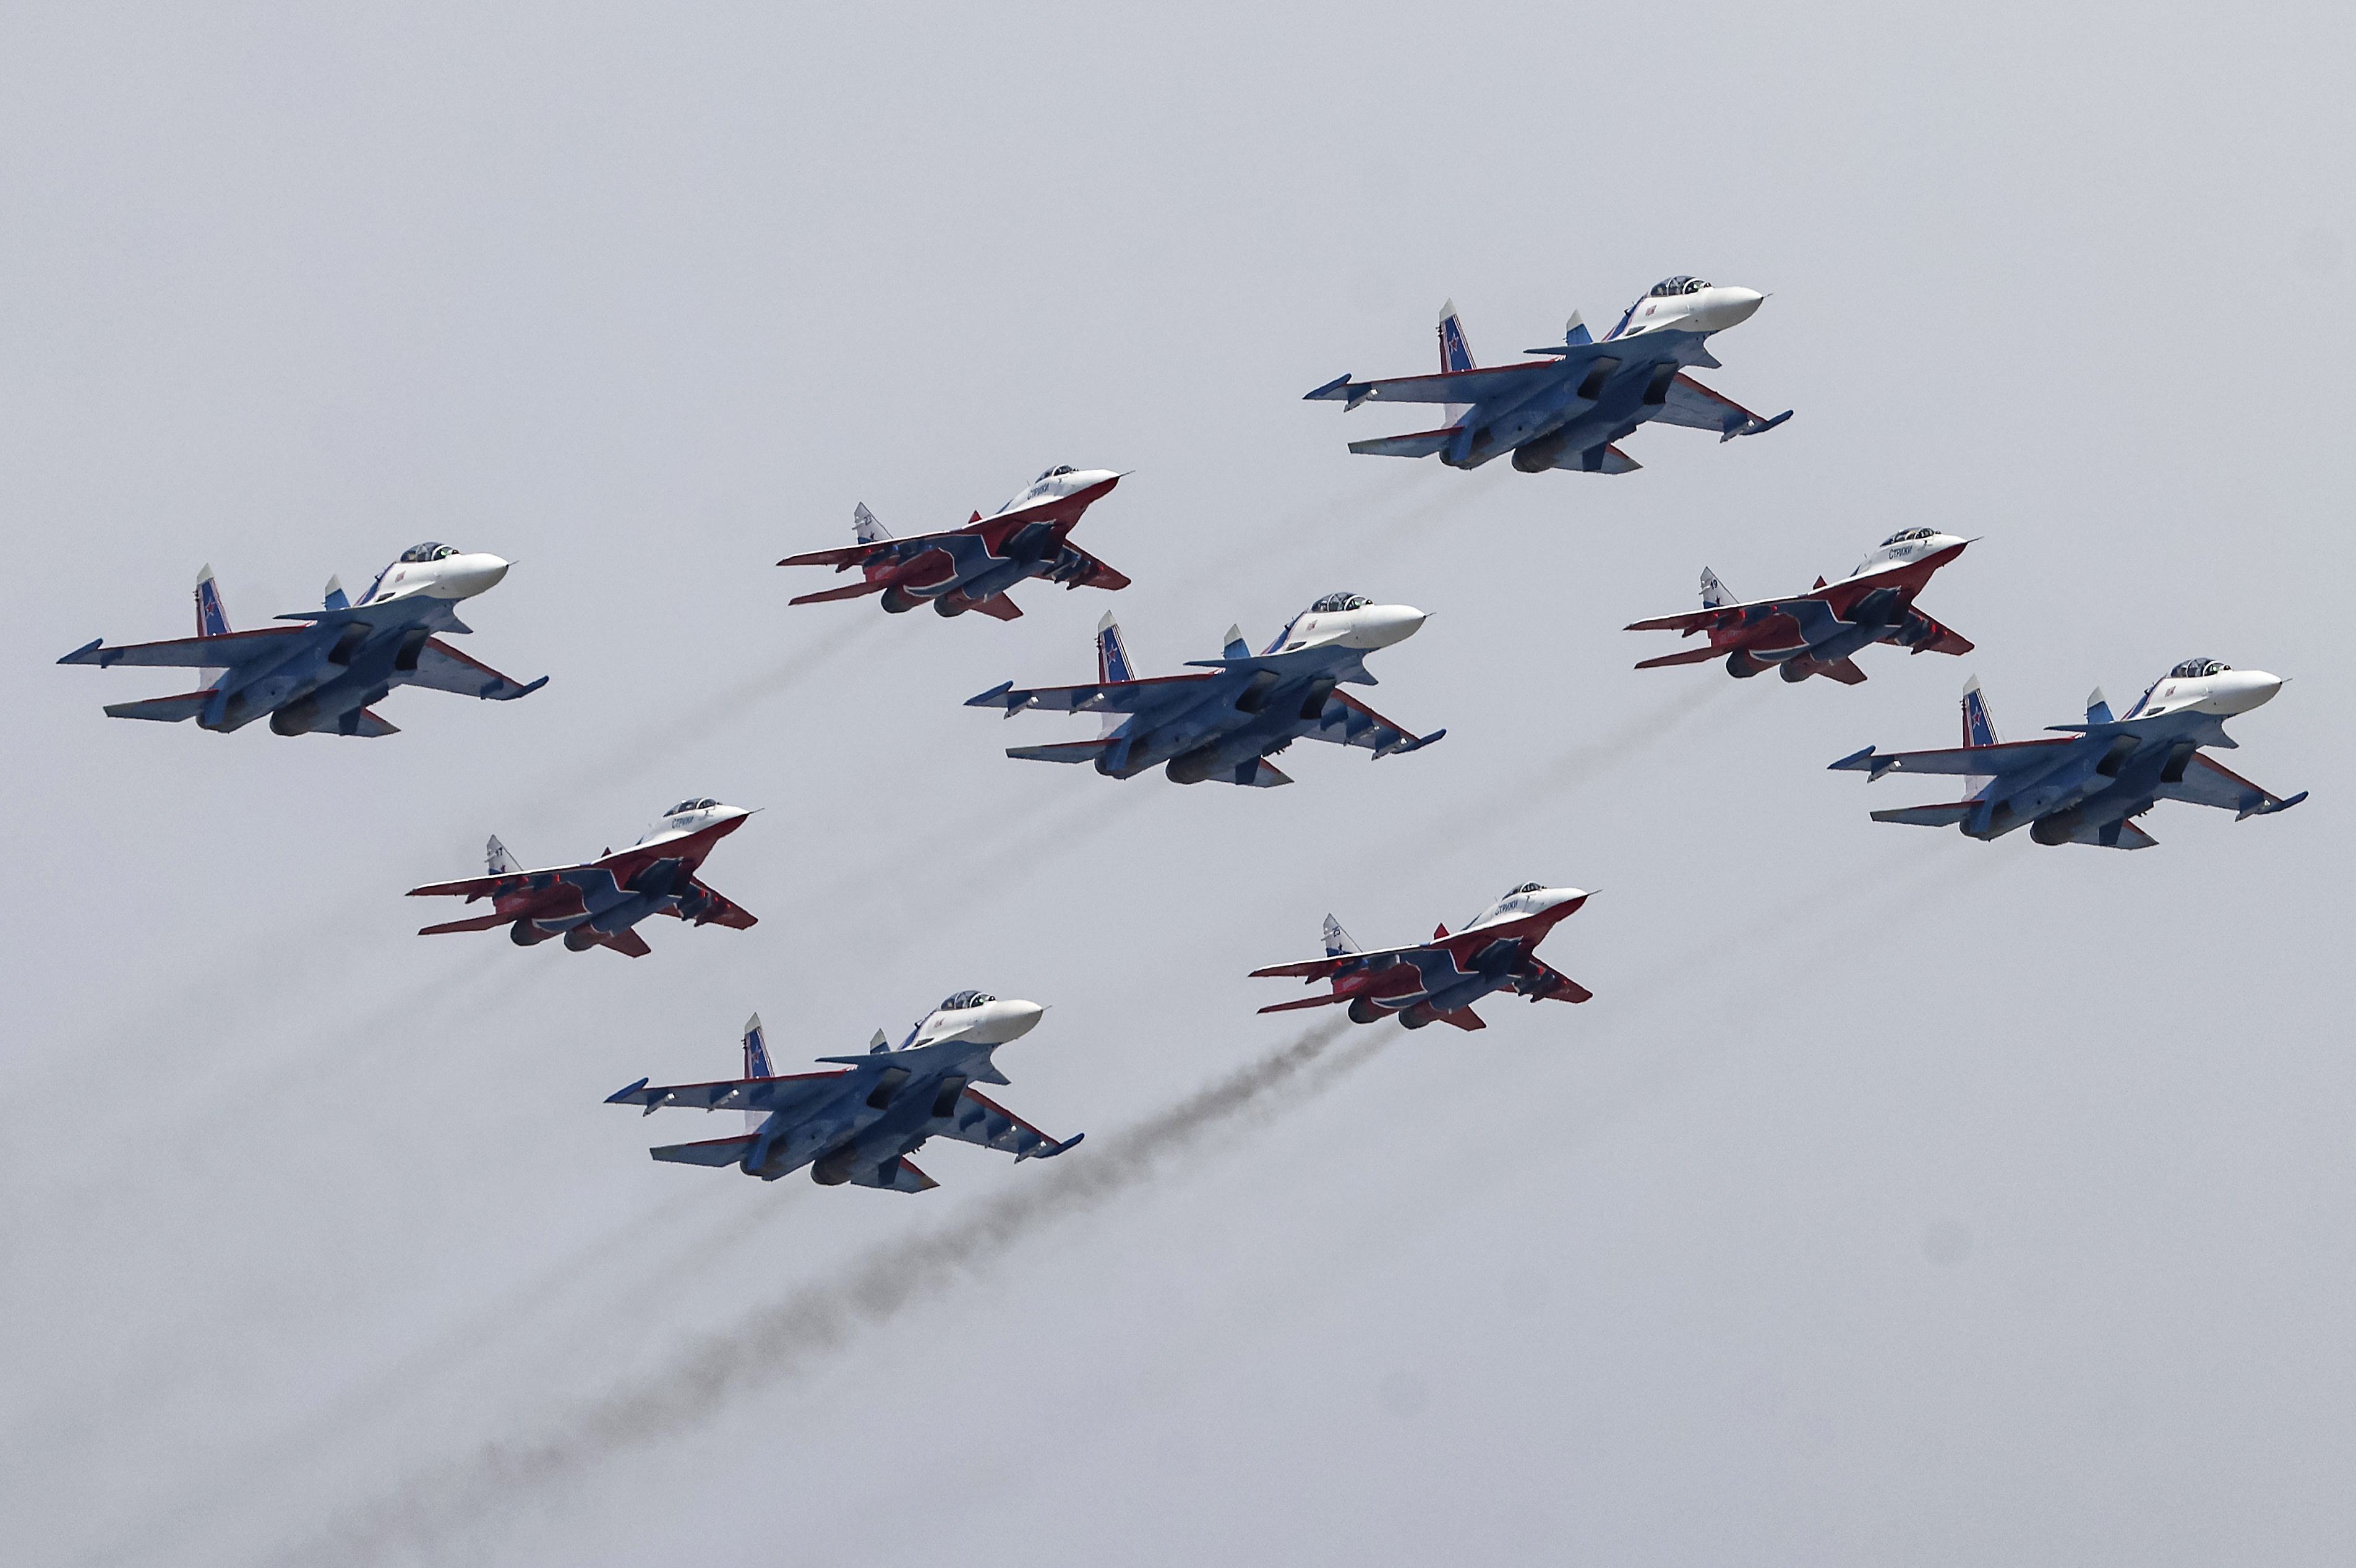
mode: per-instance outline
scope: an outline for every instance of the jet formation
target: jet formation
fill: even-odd
[[[1369,951],[1360,950],[1330,912],[1323,922],[1325,958],[1254,970],[1250,977],[1300,977],[1306,983],[1330,981],[1330,993],[1262,1007],[1263,1014],[1346,1004],[1351,1021],[1364,1025],[1394,1015],[1409,1030],[1440,1021],[1471,1032],[1486,1026],[1472,1004],[1488,994],[1508,990],[1533,1002],[1552,999],[1576,1004],[1590,1001],[1592,993],[1537,958],[1535,950],[1558,923],[1582,907],[1590,892],[1529,882],[1513,888],[1452,934],[1441,923],[1428,942]]]
[[[608,1097],[608,1103],[639,1105],[646,1115],[664,1107],[744,1111],[746,1131],[736,1136],[650,1148],[656,1161],[721,1167],[734,1165],[747,1175],[772,1181],[807,1166],[818,1185],[855,1185],[908,1193],[939,1185],[907,1159],[933,1137],[949,1138],[1011,1154],[1017,1161],[1056,1156],[1079,1144],[1085,1133],[1058,1142],[972,1088],[1010,1082],[992,1061],[996,1049],[1031,1032],[1045,1012],[1040,1004],[968,991],[953,993],[919,1021],[896,1048],[879,1029],[864,1055],[817,1058],[837,1071],[774,1076],[759,1015],[748,1019],[743,1039],[744,1076],[736,1079],[652,1088],[645,1078]]]
[[[1006,755],[1018,759],[1093,764],[1099,774],[1125,779],[1161,764],[1171,781],[1187,784],[1211,779],[1261,789],[1289,784],[1291,779],[1266,760],[1302,737],[1366,749],[1376,758],[1417,750],[1444,736],[1444,729],[1418,737],[1336,688],[1342,683],[1376,684],[1364,655],[1411,637],[1428,618],[1422,611],[1405,606],[1376,606],[1362,596],[1336,592],[1298,614],[1258,656],[1232,626],[1219,659],[1188,661],[1205,673],[1135,678],[1118,625],[1108,614],[1098,623],[1097,683],[1066,688],[1017,689],[1009,682],[968,700],[968,706],[1001,707],[1008,718],[1026,710],[1104,714],[1104,733],[1094,740],[1009,748]]]
[[[1477,367],[1453,302],[1443,306],[1439,325],[1440,372],[1430,375],[1358,382],[1346,374],[1303,394],[1306,401],[1340,401],[1350,410],[1370,402],[1445,404],[1446,423],[1434,429],[1348,444],[1354,454],[1440,458],[1446,467],[1472,468],[1509,454],[1515,469],[1530,474],[1556,469],[1610,474],[1628,473],[1643,467],[1614,444],[1652,421],[1717,432],[1722,442],[1771,430],[1790,418],[1792,411],[1764,419],[1691,379],[1687,368],[1720,368],[1706,345],[1710,335],[1749,319],[1765,295],[1680,274],[1664,279],[1633,305],[1600,340],[1574,312],[1561,344],[1524,350],[1545,359],[1488,368]]]
[[[2054,736],[2010,743],[1999,741],[1976,680],[1967,685],[1962,701],[1963,746],[1954,750],[1879,754],[1871,746],[1829,765],[1832,769],[1863,771],[1873,780],[1891,772],[1955,774],[1986,781],[1968,798],[1953,803],[1872,811],[1875,822],[1957,827],[1968,837],[1989,841],[2025,826],[2039,844],[2082,843],[2131,850],[2151,847],[2156,841],[2133,821],[2164,799],[2233,811],[2237,820],[2285,811],[2308,798],[2306,792],[2284,799],[2238,776],[2202,753],[2204,747],[2235,748],[2222,721],[2271,701],[2285,682],[2262,671],[2237,671],[2212,658],[2184,660],[2153,684],[2124,716],[2115,718],[2099,688],[2089,696],[2084,723],[2052,726]]]
[[[854,546],[791,555],[777,565],[830,565],[839,573],[858,566],[864,575],[857,585],[795,596],[792,606],[880,595],[884,611],[903,614],[927,601],[945,618],[972,611],[1008,621],[1023,613],[1004,593],[1025,579],[1039,578],[1070,588],[1088,586],[1114,591],[1130,585],[1130,579],[1066,540],[1087,509],[1113,489],[1121,476],[1108,470],[1079,470],[1061,465],[1047,471],[986,519],[977,510],[969,524],[956,530],[894,539],[862,502],[854,507]]]
[[[618,854],[609,849],[595,861],[534,871],[525,870],[495,835],[487,843],[487,873],[482,877],[411,888],[408,896],[492,899],[493,913],[422,928],[421,936],[507,928],[515,944],[528,947],[559,936],[573,952],[599,945],[636,959],[651,950],[634,928],[650,916],[669,915],[696,926],[713,924],[742,929],[756,924],[755,918],[701,881],[696,872],[719,840],[742,827],[752,812],[703,797],[673,805],[638,841]]]
[[[1364,382],[1344,375],[1305,394],[1310,401],[1440,404],[1437,428],[1350,443],[1356,454],[1429,457],[1465,469],[1507,456],[1517,470],[1625,473],[1640,467],[1618,444],[1648,422],[1715,431],[1722,443],[1781,426],[1695,381],[1689,371],[1719,368],[1708,341],[1754,315],[1765,295],[1680,274],[1656,284],[1598,338],[1574,313],[1561,340],[1516,363],[1479,367],[1453,302],[1440,311],[1438,373]],[[1055,689],[995,685],[967,706],[1100,715],[1096,738],[1008,747],[1012,758],[1086,765],[1116,779],[1160,768],[1170,780],[1270,788],[1292,781],[1270,761],[1304,737],[1388,757],[1428,747],[1448,731],[1416,735],[1342,689],[1376,683],[1365,659],[1418,633],[1426,612],[1337,592],[1308,605],[1258,653],[1232,626],[1220,653],[1169,676],[1140,677],[1112,615],[1097,623],[1095,682]],[[817,1058],[826,1070],[777,1075],[758,1015],[745,1025],[740,1079],[657,1087],[641,1078],[609,1103],[742,1112],[741,1134],[652,1148],[657,1162],[737,1169],[768,1182],[806,1167],[815,1182],[915,1193],[937,1185],[910,1158],[936,1137],[970,1143],[1029,1160],[1059,1156],[1082,1140],[1052,1138],[976,1088],[1006,1084],[994,1053],[1035,1028],[1042,1006],[967,990],[944,998],[894,1047],[879,1029],[863,1054]],[[198,576],[194,639],[115,647],[95,639],[59,663],[194,668],[199,690],[106,706],[109,716],[178,722],[227,734],[264,717],[275,734],[396,734],[373,706],[406,684],[506,702],[537,691],[455,650],[442,635],[468,633],[454,606],[500,583],[510,563],[431,541],[402,553],[355,601],[331,578],[320,609],[282,615],[283,625],[233,631],[209,566]],[[2273,699],[2280,678],[2199,658],[2176,666],[2118,718],[2098,689],[2083,719],[2030,741],[2000,742],[1976,679],[1965,687],[1961,748],[1882,755],[1870,746],[1830,765],[1835,770],[1957,774],[1972,780],[1966,800],[1871,812],[1877,822],[1953,827],[1984,841],[2026,827],[2034,842],[2139,849],[2155,842],[2136,822],[2165,800],[2257,816],[2298,805],[2228,770],[2207,753],[2236,746],[2223,722]],[[1976,645],[1922,611],[1917,598],[1973,542],[1924,525],[1891,532],[1844,578],[1783,597],[1740,602],[1706,568],[1698,610],[1630,624],[1702,641],[1635,668],[1721,661],[1731,677],[1861,683],[1858,656],[1875,644],[1961,656]],[[857,582],[792,597],[795,606],[874,596],[885,612],[1020,618],[1009,591],[1029,581],[1119,591],[1131,579],[1069,541],[1079,522],[1124,475],[1058,466],[997,509],[956,528],[895,539],[860,501],[851,546],[787,556],[777,564],[859,572]],[[493,836],[482,876],[411,888],[410,896],[487,903],[488,912],[423,928],[422,936],[506,929],[512,943],[648,954],[638,927],[653,915],[747,930],[757,919],[701,879],[705,859],[753,813],[709,797],[687,798],[627,848],[575,864],[528,870]],[[1593,894],[1530,881],[1427,941],[1362,950],[1329,913],[1322,958],[1250,971],[1326,989],[1260,1013],[1342,1006],[1352,1022],[1486,1028],[1474,1005],[1493,994],[1584,1004],[1593,993],[1537,956],[1541,942]]]
[[[1970,542],[1922,526],[1901,531],[1884,540],[1847,577],[1828,585],[1821,576],[1808,593],[1787,598],[1736,603],[1721,581],[1707,567],[1701,574],[1702,611],[1633,622],[1628,630],[1675,630],[1687,637],[1706,630],[1709,646],[1640,661],[1634,668],[1644,669],[1706,661],[1723,657],[1730,675],[1745,680],[1773,667],[1787,683],[1819,676],[1853,685],[1868,679],[1851,656],[1871,643],[1890,643],[1920,652],[1968,653],[1975,645],[1913,608],[1915,597],[1939,568],[1957,558]]]
[[[522,684],[455,650],[435,634],[470,632],[453,612],[455,602],[485,593],[505,576],[511,564],[492,554],[464,553],[436,541],[403,551],[355,602],[348,598],[338,580],[330,578],[321,610],[291,613],[276,618],[306,624],[232,631],[209,565],[199,575],[196,593],[198,635],[193,639],[109,648],[98,639],[59,660],[63,664],[195,667],[207,684],[191,693],[105,705],[108,716],[169,722],[195,719],[201,728],[227,733],[266,716],[274,734],[327,733],[375,738],[399,730],[370,709],[397,687],[414,685],[495,701],[512,700],[540,689],[547,676]]]

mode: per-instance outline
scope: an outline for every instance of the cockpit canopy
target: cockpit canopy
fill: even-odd
[[[1504,896],[1508,898],[1521,895],[1545,890],[1545,885],[1537,882],[1527,882],[1511,889]]]
[[[998,1001],[995,996],[977,990],[968,990],[953,993],[943,1000],[937,1010],[944,1012],[972,1009]]]
[[[1880,548],[1885,548],[1906,542],[1933,537],[1937,531],[1928,527],[1917,527],[1894,533],[1881,542]]]
[[[2179,663],[2169,671],[2171,679],[2199,678],[2229,671],[2231,666],[2222,661],[2205,658],[2195,658]]]
[[[677,816],[714,808],[720,803],[710,798],[685,800],[665,812],[665,816]]]
[[[1371,602],[1365,596],[1345,592],[1337,592],[1323,596],[1310,607],[1310,613],[1340,613],[1367,607]]]
[[[460,553],[455,548],[437,542],[424,542],[402,553],[399,558],[399,564],[424,564],[441,560]]]
[[[1700,292],[1712,286],[1708,282],[1690,275],[1679,274],[1665,278],[1649,291],[1648,297],[1673,297]]]
[[[1076,471],[1071,465],[1060,465],[1042,473],[1034,483],[1040,483],[1054,478],[1068,475]]]

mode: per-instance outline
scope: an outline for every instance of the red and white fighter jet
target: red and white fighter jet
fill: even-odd
[[[1738,604],[1711,570],[1701,573],[1701,611],[1638,621],[1624,629],[1708,632],[1708,646],[1641,661],[1636,670],[1722,659],[1731,675],[1745,680],[1774,666],[1787,683],[1820,675],[1851,685],[1868,679],[1851,656],[1872,642],[1888,642],[1920,652],[1968,653],[1976,645],[1914,609],[1912,601],[1939,568],[1958,557],[1970,541],[1920,526],[1893,534],[1869,553],[1848,576],[1829,585],[1820,576],[1810,592],[1784,598]]]

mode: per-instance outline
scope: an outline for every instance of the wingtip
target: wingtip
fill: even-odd
[[[1853,769],[1863,760],[1873,756],[1876,750],[1876,746],[1869,746],[1860,750],[1847,756],[1827,766],[1829,770]]]
[[[607,1097],[605,1103],[617,1103],[626,1102],[627,1097],[646,1088],[651,1080],[648,1078],[643,1078]]]
[[[103,637],[97,639],[62,657],[57,661],[61,665],[83,660],[86,657],[101,648],[103,642]]]

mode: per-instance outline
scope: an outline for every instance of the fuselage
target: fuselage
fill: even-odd
[[[965,993],[950,998],[918,1022],[899,1048],[852,1059],[884,1068],[880,1078],[846,1072],[841,1089],[813,1106],[766,1117],[740,1165],[744,1173],[773,1180],[809,1165],[820,1185],[841,1185],[862,1167],[875,1168],[921,1149],[941,1118],[956,1115],[969,1083],[1006,1081],[991,1062],[996,1048],[1030,1032],[1046,1010],[1035,1003]],[[1019,1155],[1027,1149],[1020,1135],[1010,1134],[1007,1147]]]
[[[958,615],[1031,577],[1064,582],[1089,571],[1087,558],[1066,549],[1066,539],[1088,505],[1112,488],[1120,476],[1112,470],[1082,470],[1063,467],[1049,470],[987,517],[978,518],[962,530],[930,539],[921,550],[872,561],[865,570],[869,582],[886,582],[881,603],[887,612],[903,613],[928,601],[944,616]],[[1072,500],[1072,507],[1054,517],[1000,521],[1060,500]]]
[[[1365,956],[1361,962],[1336,972],[1331,981],[1335,993],[1350,996],[1349,1015],[1355,1022],[1365,1023],[1398,1014],[1412,1027],[1466,1007],[1498,990],[1525,989],[1534,972],[1527,961],[1556,923],[1576,910],[1589,895],[1583,890],[1524,884],[1477,914],[1458,931],[1450,946],[1432,945]],[[1497,927],[1513,927],[1490,942],[1470,946],[1468,961],[1459,961],[1467,937]]]
[[[1251,768],[1319,723],[1338,683],[1370,681],[1361,662],[1365,653],[1400,642],[1419,630],[1428,617],[1413,607],[1370,605],[1354,596],[1333,596],[1295,617],[1260,655],[1215,661],[1231,666],[1198,682],[1172,684],[1164,703],[1128,719],[1112,732],[1113,746],[1095,764],[1101,774],[1125,779],[1165,764],[1171,779],[1182,783],[1198,782],[1221,773]]]
[[[1718,363],[1705,346],[1708,336],[1750,318],[1765,296],[1747,288],[1714,285],[1690,276],[1666,279],[1631,306],[1594,352],[1565,356],[1563,373],[1507,399],[1475,403],[1462,420],[1463,434],[1438,455],[1448,466],[1471,468],[1511,453],[1515,467],[1528,473],[1576,464],[1583,454],[1601,467],[1604,449],[1660,413],[1678,372],[1688,367],[1714,368]]]
[[[1937,625],[1911,612],[1929,574],[1909,570],[1933,556],[1969,543],[1965,539],[1926,528],[1900,532],[1872,550],[1848,576],[1813,591],[1807,597],[1821,601],[1825,613],[1796,616],[1772,604],[1754,607],[1735,623],[1710,628],[1712,647],[1740,651],[1752,669],[1730,663],[1732,672],[1742,676],[1776,663],[1802,669],[1833,664],[1878,641],[1907,646],[1938,636]]]
[[[2039,843],[2058,844],[2105,829],[2151,809],[2162,784],[2178,782],[2201,746],[2233,745],[2221,721],[2272,701],[2284,682],[2263,671],[2230,670],[2211,660],[2193,660],[2154,683],[2123,719],[2083,725],[2085,733],[2050,742],[2051,759],[1997,777],[1972,798],[1984,807],[1959,824],[1967,835],[1988,841],[2026,826]]]
[[[510,938],[522,946],[562,935],[568,949],[582,950],[650,917],[675,912],[694,919],[701,896],[694,875],[717,842],[742,826],[751,811],[709,800],[686,801],[663,816],[620,857],[605,855],[600,861],[622,859],[627,881],[618,878],[612,865],[597,863],[519,875],[517,891],[497,897],[493,909],[518,917]],[[558,887],[573,889],[578,898],[551,899],[551,891]],[[668,851],[648,858],[629,853],[647,850]]]
[[[274,733],[290,736],[327,728],[354,728],[362,711],[412,678],[422,649],[436,631],[464,631],[451,609],[456,602],[485,592],[503,579],[511,564],[492,554],[460,553],[446,545],[429,543],[414,547],[381,571],[367,594],[354,604],[299,618],[315,621],[310,627],[284,628],[259,657],[243,656],[214,682],[215,698],[198,717],[201,727],[229,733],[266,715]]]

